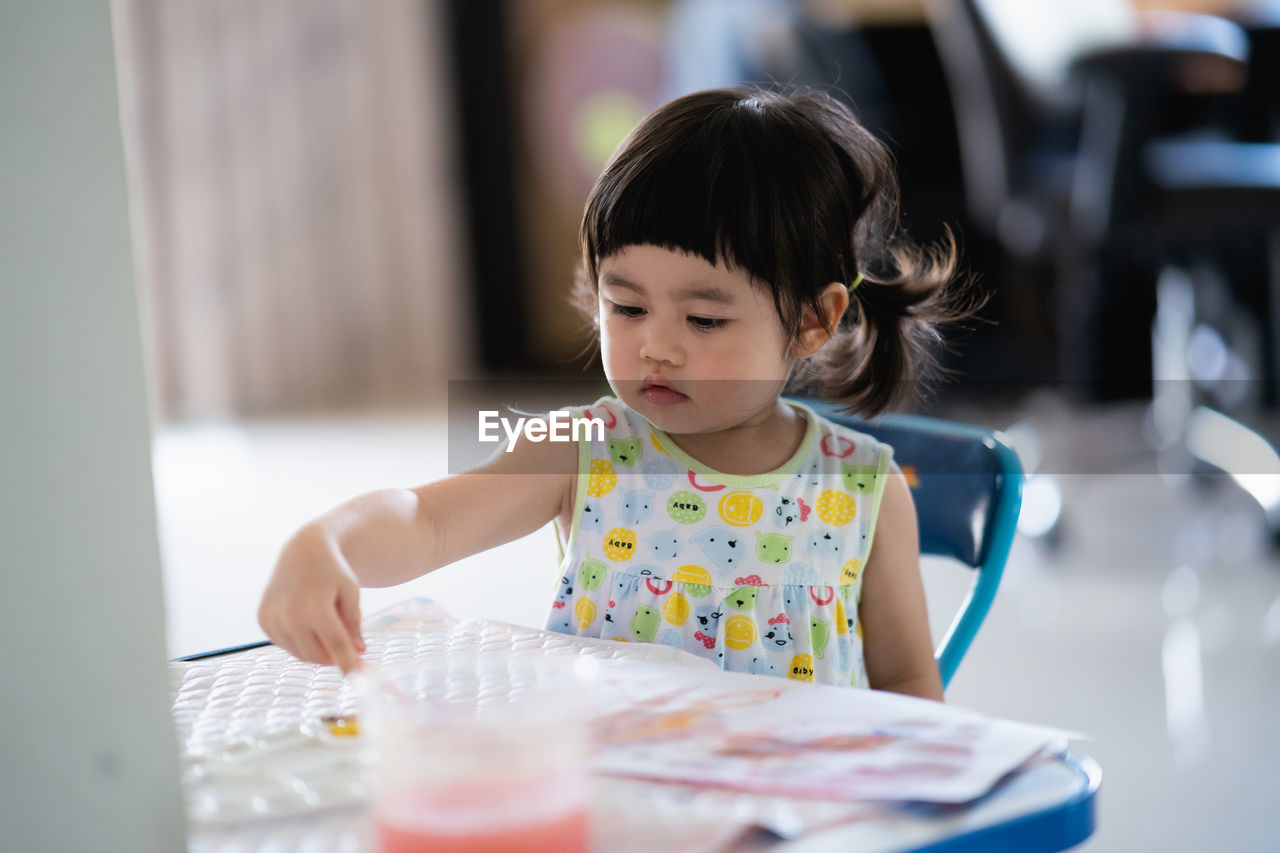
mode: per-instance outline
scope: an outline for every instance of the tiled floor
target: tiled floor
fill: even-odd
[[[1044,444],[1040,470],[1054,475],[1064,502],[1056,543],[1020,538],[992,613],[948,692],[949,701],[1003,716],[1054,724],[1090,735],[1078,748],[1098,759],[1103,769],[1098,832],[1083,849],[1091,851],[1280,851],[1280,811],[1275,806],[1280,760],[1280,566],[1262,534],[1262,511],[1227,478],[1172,483],[1159,475],[1140,435],[1140,407],[1084,409],[1042,398],[1003,415],[989,408],[952,411],[958,417],[990,425],[1030,424]],[[170,652],[178,655],[256,639],[255,603],[280,544],[301,521],[356,493],[384,485],[412,485],[446,473],[445,418],[441,412],[337,416],[319,419],[163,429],[156,438],[156,474],[167,582]],[[364,592],[365,613],[411,594],[432,596],[458,614],[539,625],[553,582],[553,538],[543,531],[399,588]],[[936,633],[964,593],[964,571],[930,561],[924,568]]]

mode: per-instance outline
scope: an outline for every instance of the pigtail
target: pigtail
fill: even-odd
[[[922,247],[900,240],[886,249],[881,274],[864,273],[863,282],[851,292],[851,304],[831,340],[809,359],[802,372],[805,386],[814,394],[837,403],[849,411],[869,417],[913,401],[944,374],[937,357],[943,342],[939,329],[960,324],[980,310],[983,300],[973,295],[968,281],[957,276],[960,251],[950,229],[937,245]]]

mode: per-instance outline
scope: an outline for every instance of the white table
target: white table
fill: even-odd
[[[979,801],[961,806],[909,806],[805,800],[602,777],[595,784],[593,822],[610,828],[609,850],[671,850],[884,851],[1056,851],[1073,846],[1091,835],[1100,772],[1092,760],[1065,755],[1038,756]],[[181,744],[189,755],[220,749],[231,741],[288,739],[327,714],[355,714],[356,697],[337,669],[301,663],[274,646],[257,646],[174,661],[171,671],[174,719]],[[189,844],[191,851],[373,851],[373,836],[351,768],[355,752],[316,751],[321,763],[337,754],[343,766],[312,774],[334,785],[316,785],[310,799],[283,789],[275,799],[238,801],[223,787],[217,797],[200,798],[211,790],[192,770],[199,762],[187,761],[186,785],[189,801]],[[430,601],[412,601],[365,620],[366,659],[377,665],[391,665],[449,652],[501,653],[534,650],[547,654],[629,659],[686,667],[714,667],[706,660],[663,646],[587,640],[495,622],[457,622]]]

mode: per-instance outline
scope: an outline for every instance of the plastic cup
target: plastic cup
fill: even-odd
[[[383,853],[445,852],[570,853],[587,850],[589,837],[585,699],[571,660],[483,654],[449,656],[386,669],[368,677],[362,718],[367,739],[363,756],[372,818]]]

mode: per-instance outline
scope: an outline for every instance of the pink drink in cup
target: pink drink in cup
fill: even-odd
[[[588,821],[584,811],[556,821],[528,828],[463,835],[442,835],[429,830],[422,832],[389,824],[378,823],[377,827],[379,848],[384,853],[568,853],[587,850]]]
[[[398,803],[386,803],[375,812],[374,820],[380,849],[385,853],[456,853],[559,853],[587,850],[589,827],[587,811],[580,797],[564,803],[546,803],[549,810],[537,813],[529,809],[531,802],[546,800],[543,790],[513,785],[508,791],[463,790],[419,800],[406,799]],[[488,811],[475,809],[476,803],[488,803]]]
[[[588,848],[585,699],[568,663],[525,655],[469,653],[396,668],[381,675],[382,689],[369,690],[365,705],[369,748],[366,754],[372,817],[383,853],[419,851],[491,851],[578,853]]]

